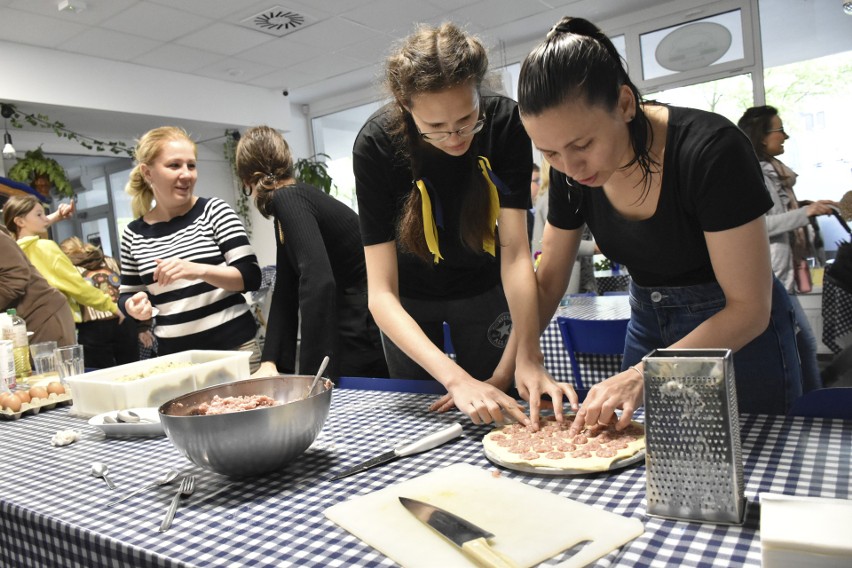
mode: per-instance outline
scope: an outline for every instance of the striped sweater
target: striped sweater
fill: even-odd
[[[199,198],[190,211],[167,222],[150,225],[140,218],[130,223],[123,232],[121,247],[121,281],[119,305],[123,311],[127,299],[139,291],[147,292],[152,304],[159,309],[155,330],[160,355],[191,349],[233,349],[255,337],[256,323],[242,295],[215,287],[201,280],[179,280],[165,286],[153,281],[155,259],[180,258],[196,263],[236,267],[243,276],[244,291],[257,290],[260,286],[261,272],[243,226],[233,209],[219,198]]]

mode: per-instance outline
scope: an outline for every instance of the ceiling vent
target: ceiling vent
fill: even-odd
[[[281,37],[307,26],[316,22],[316,20],[295,10],[276,5],[245,19],[240,22],[241,26],[268,34],[277,37]]]

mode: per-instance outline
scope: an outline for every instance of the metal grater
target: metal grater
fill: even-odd
[[[649,515],[683,520],[735,524],[743,523],[745,506],[741,443],[732,354],[729,349],[657,349],[644,358],[644,398],[645,402],[647,511]]]

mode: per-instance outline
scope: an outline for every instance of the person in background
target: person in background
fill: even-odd
[[[5,227],[16,236],[18,244],[30,261],[49,284],[64,294],[71,309],[75,323],[82,322],[81,305],[114,314],[117,318],[120,314],[116,304],[109,295],[94,287],[86,281],[56,243],[52,240],[39,238],[39,234],[44,233],[49,223],[43,207],[37,198],[30,196],[13,196],[6,203],[3,211]]]
[[[802,364],[804,393],[823,387],[817,360],[817,340],[799,300],[796,296],[797,288],[794,274],[797,267],[809,268],[807,258],[816,256],[810,236],[809,221],[819,215],[830,215],[839,204],[830,200],[822,200],[799,207],[793,188],[798,175],[776,157],[784,153],[784,143],[789,137],[784,130],[782,121],[776,108],[769,106],[749,107],[738,121],[738,125],[748,136],[761,164],[765,182],[774,203],[766,218],[766,225],[770,241],[770,252],[773,271],[787,291],[794,309],[798,328],[797,343]]]
[[[541,167],[537,164],[533,162],[532,166],[531,183],[530,187],[532,207],[528,210],[527,219],[527,224],[528,236],[530,243],[531,252],[535,253],[537,249],[534,238],[534,226],[536,215],[536,199],[540,192],[541,184]]]
[[[388,377],[388,372],[382,349],[379,330],[368,310],[366,272],[358,225],[358,216],[351,208],[316,187],[296,181],[290,148],[279,132],[267,125],[249,128],[240,138],[236,151],[236,171],[250,196],[253,192],[256,207],[266,218],[273,216],[277,246],[276,276],[259,376],[294,373],[297,335],[301,327],[298,371],[304,374],[315,374],[325,355],[329,356],[328,376],[335,379],[341,376]]]
[[[139,360],[139,352],[136,319],[119,317],[116,314],[82,306],[82,321],[77,324],[78,341],[84,348],[85,367],[90,368],[106,368]],[[60,242],[60,247],[87,282],[108,295],[115,301],[119,299],[120,270],[117,262],[112,257],[106,256],[100,248],[91,244],[84,243],[77,237],[71,237]]]
[[[582,238],[578,252],[565,293],[570,294],[598,293],[597,283],[595,278],[593,256],[600,252],[588,227],[584,227]],[[540,178],[541,182],[539,191],[534,200],[534,209],[535,213],[533,235],[533,250],[540,252],[542,238],[549,208],[549,192],[551,167],[545,160],[542,165]]]
[[[29,343],[56,341],[58,346],[75,345],[76,340],[73,315],[64,295],[55,288],[51,286],[32,264],[5,227],[0,227],[0,312],[4,313],[8,308],[15,308],[18,315],[26,321],[28,331],[34,332]]]
[[[261,271],[242,224],[233,209],[221,199],[199,197],[194,194],[197,178],[196,145],[182,128],[168,126],[151,129],[139,139],[135,152],[135,164],[126,187],[135,219],[124,230],[121,242],[121,280],[119,306],[130,316],[141,321],[151,319],[155,306],[159,311],[154,329],[159,356],[190,349],[241,350],[252,352],[251,369],[255,372],[260,362],[256,322],[241,292],[256,290],[261,283]]]
[[[437,379],[449,392],[430,407],[441,412],[456,406],[476,423],[498,422],[508,417],[537,428],[542,394],[559,401],[564,396],[576,402],[576,395],[568,383],[556,383],[544,370],[535,305],[535,283],[525,219],[530,208],[531,144],[521,124],[514,101],[481,88],[489,64],[482,44],[450,22],[436,27],[421,25],[385,62],[385,83],[393,99],[369,118],[355,139],[353,163],[367,270],[370,309],[382,331],[390,374],[398,378]],[[457,359],[450,359],[442,350],[444,321],[448,322]],[[520,395],[530,401],[530,417],[526,416],[515,398],[506,393],[513,385],[513,377]],[[554,412],[562,420],[561,405]]]
[[[571,428],[575,432],[588,424],[617,422],[619,429],[627,426],[635,409],[643,403],[643,357],[656,348],[727,348],[733,350],[738,408],[743,413],[785,414],[802,389],[790,302],[784,289],[772,274],[764,217],[773,204],[765,188],[760,166],[746,136],[728,120],[713,113],[642,101],[610,39],[588,20],[567,17],[559,21],[523,62],[519,80],[519,106],[522,120],[534,144],[552,166],[548,222],[544,231],[542,258],[538,271],[540,322],[549,322],[564,291],[580,243],[584,221],[591,228],[600,249],[608,258],[629,267],[631,311],[621,372],[592,387]]]

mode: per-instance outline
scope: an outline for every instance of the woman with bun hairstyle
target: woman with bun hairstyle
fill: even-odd
[[[621,372],[591,388],[572,428],[575,432],[586,423],[608,423],[616,419],[614,410],[623,409],[617,426],[626,427],[635,409],[643,403],[643,357],[656,348],[728,348],[733,350],[738,404],[741,412],[784,414],[803,390],[795,342],[792,309],[785,290],[772,274],[764,215],[772,206],[757,159],[746,136],[731,121],[713,113],[642,101],[610,39],[586,19],[567,17],[558,22],[523,62],[519,82],[519,104],[522,120],[534,144],[555,170],[551,178],[548,223],[544,231],[541,262],[537,272],[541,322],[549,321],[568,282],[580,242],[583,222],[588,224],[603,255],[627,267],[632,277],[630,295],[631,311]]]
[[[530,205],[531,145],[519,119],[515,102],[483,87],[489,61],[481,43],[450,22],[437,27],[420,25],[385,62],[385,86],[393,99],[369,118],[357,136],[353,156],[362,237],[366,258],[370,309],[382,331],[389,369],[392,377],[438,380],[449,392],[431,407],[441,412],[455,406],[478,424],[511,418],[536,427],[543,394],[555,401],[555,415],[562,420],[562,397],[577,402],[571,385],[555,382],[544,370],[535,305],[535,280],[530,259],[526,220]],[[443,350],[443,322],[448,322],[456,359],[449,358]],[[521,396],[530,401],[530,417],[526,416],[515,398],[506,393],[515,383]]]
[[[123,231],[121,246],[121,281],[119,305],[132,317],[141,321],[149,320],[157,307],[155,332],[159,356],[190,349],[244,350],[252,353],[251,366],[254,371],[259,365],[260,353],[256,338],[257,324],[241,292],[257,290],[261,282],[261,272],[243,226],[233,209],[221,199],[199,197],[194,194],[197,177],[196,146],[184,130],[177,127],[160,127],[149,131],[139,139],[135,152],[136,164],[130,174],[126,190],[131,197],[131,205],[135,219]]]
[[[257,209],[266,217],[273,216],[277,246],[276,275],[259,376],[296,372],[296,337],[301,329],[298,371],[304,374],[314,374],[327,354],[330,358],[328,375],[335,379],[341,376],[387,377],[388,373],[382,350],[379,331],[367,307],[367,285],[363,251],[358,228],[358,216],[351,208],[317,188],[296,180],[292,156],[288,144],[278,131],[268,126],[257,126],[248,129],[241,137],[236,150],[236,171],[249,195],[253,193]]]

